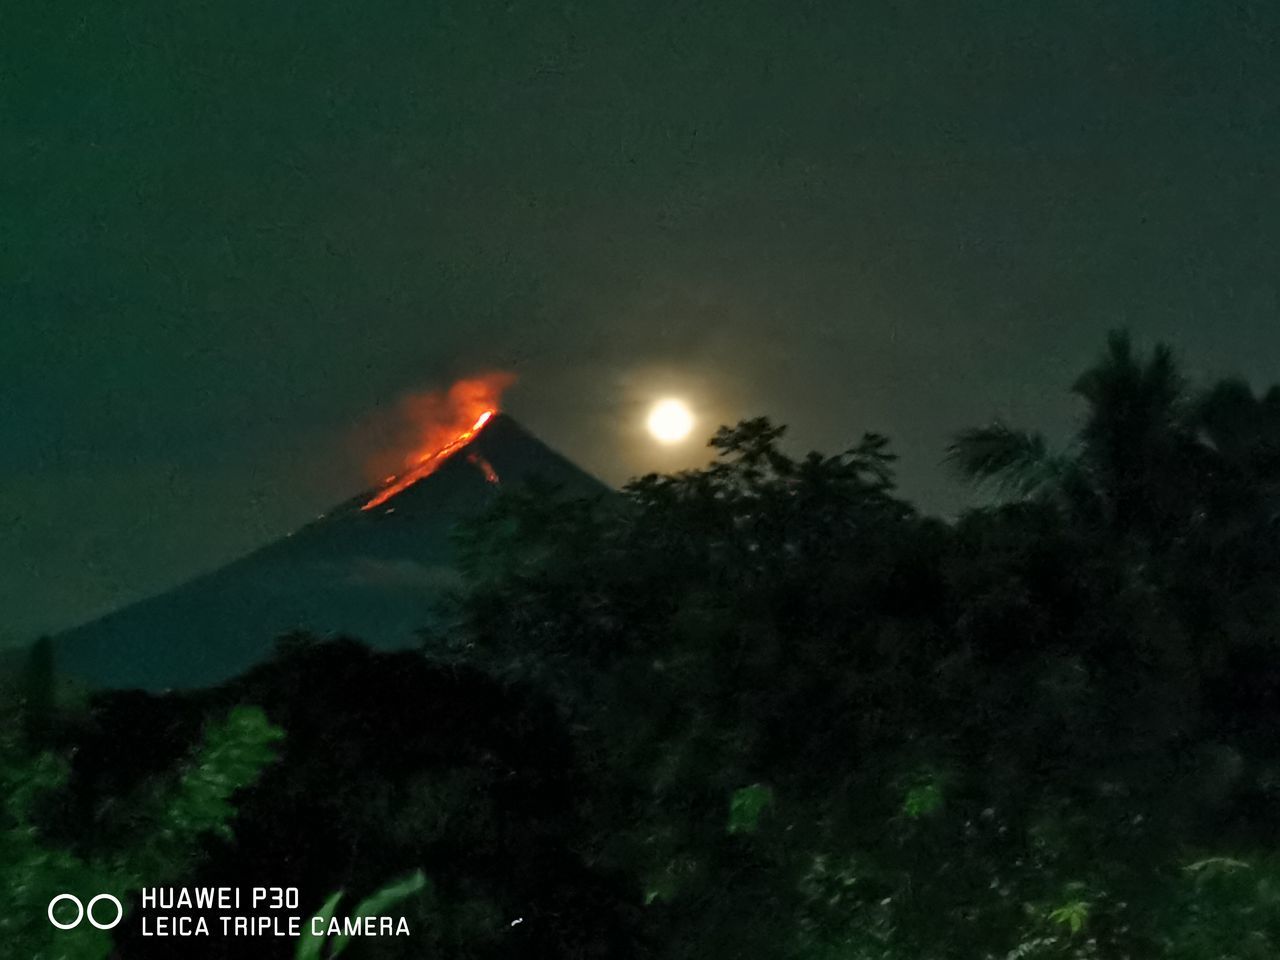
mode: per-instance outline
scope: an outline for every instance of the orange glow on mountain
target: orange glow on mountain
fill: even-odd
[[[495,373],[458,381],[447,390],[414,395],[406,398],[402,404],[405,419],[412,427],[415,448],[404,459],[404,469],[384,479],[382,487],[360,509],[367,511],[376,508],[431,474],[452,455],[473,439],[498,410],[502,392],[514,382],[514,376],[504,373]],[[491,466],[485,473],[490,482],[497,482]]]
[[[495,484],[499,483],[500,479],[497,473],[489,461],[479,453],[472,452],[467,455],[468,462],[476,466],[485,476],[487,482]]]

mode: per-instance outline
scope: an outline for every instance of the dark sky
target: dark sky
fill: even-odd
[[[635,432],[642,405],[657,392],[682,392],[698,402],[705,424],[764,412],[792,424],[796,446],[837,449],[871,428],[895,437],[907,492],[944,511],[959,502],[938,464],[948,434],[996,415],[1062,432],[1073,409],[1063,390],[1115,325],[1174,342],[1192,372],[1280,380],[1277,288],[1280,229],[1280,11],[1273,2],[753,2],[362,0],[264,3],[259,0],[15,0],[0,23],[0,638],[23,639],[162,589],[291,529],[365,484],[354,432],[407,391],[494,366],[520,374],[506,408],[551,444],[610,481],[667,465]]]

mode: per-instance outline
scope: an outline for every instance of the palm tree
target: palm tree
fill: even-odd
[[[1255,396],[1248,384],[1237,378],[1219,381],[1197,398],[1193,415],[1203,443],[1213,451],[1217,465],[1214,514],[1273,525],[1280,519],[1280,386],[1274,386],[1261,396]]]
[[[1138,534],[1160,542],[1181,536],[1191,526],[1247,514],[1252,522],[1265,502],[1273,512],[1280,486],[1280,387],[1257,399],[1242,382],[1225,381],[1197,395],[1190,392],[1170,349],[1161,343],[1145,359],[1137,355],[1127,333],[1112,332],[1105,355],[1076,381],[1071,391],[1086,401],[1086,415],[1067,450],[1052,451],[1042,435],[997,424],[962,432],[949,447],[948,459],[962,475],[1017,499],[1048,499],[1079,517],[1123,534]]]

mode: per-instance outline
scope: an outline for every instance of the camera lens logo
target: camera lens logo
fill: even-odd
[[[92,898],[86,907],[75,895],[64,893],[56,896],[50,901],[47,913],[52,925],[62,930],[75,929],[87,917],[91,925],[101,930],[110,930],[120,923],[123,915],[122,903],[111,894],[100,894]],[[74,921],[64,923],[55,918],[55,907],[64,900],[73,903],[77,912]],[[101,901],[108,901],[115,906],[115,917],[108,923],[101,923],[95,916],[95,906]]]

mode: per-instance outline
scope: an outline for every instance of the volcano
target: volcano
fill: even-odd
[[[96,687],[158,690],[205,687],[225,681],[270,656],[277,637],[294,631],[355,637],[383,650],[414,646],[418,632],[436,619],[438,602],[457,582],[450,534],[459,521],[485,510],[501,489],[537,482],[546,495],[593,498],[607,494],[609,488],[534,437],[505,414],[488,415],[438,455],[430,471],[411,480],[390,477],[381,489],[363,492],[299,530],[213,572],[54,637],[59,671]]]

